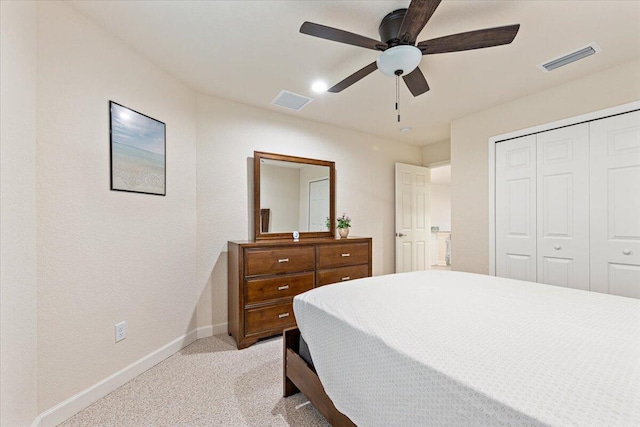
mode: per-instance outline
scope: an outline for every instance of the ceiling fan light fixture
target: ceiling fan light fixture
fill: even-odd
[[[318,93],[322,93],[327,91],[328,87],[327,83],[321,80],[317,80],[312,84],[311,88],[314,92]]]
[[[422,51],[415,46],[407,45],[399,45],[384,51],[378,58],[376,62],[379,70],[384,74],[388,76],[398,76],[407,75],[417,68],[422,58]]]

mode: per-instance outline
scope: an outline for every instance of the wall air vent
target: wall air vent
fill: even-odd
[[[300,111],[314,99],[308,97],[291,92],[290,91],[282,90],[271,102],[271,104],[289,109],[296,111]]]
[[[539,64],[538,67],[544,72],[548,72],[587,57],[603,51],[597,43],[594,42],[585,47],[564,55],[542,64]]]

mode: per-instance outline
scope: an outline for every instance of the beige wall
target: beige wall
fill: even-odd
[[[198,307],[198,326],[213,324],[215,330],[226,330],[227,312],[227,240],[246,240],[250,235],[249,221],[252,194],[250,188],[252,173],[250,161],[254,150],[336,161],[336,214],[348,213],[352,219],[351,235],[373,237],[373,274],[390,273],[394,271],[394,162],[420,164],[422,159],[421,148],[368,135],[211,97],[200,95],[198,101],[198,283],[204,287],[201,302]]]
[[[36,29],[36,4],[32,2],[15,2],[1,1],[0,6],[0,121],[1,125],[0,132],[0,425],[9,427],[30,425],[37,413],[36,373],[37,320],[36,241],[36,56],[37,52]]]
[[[627,103],[640,99],[640,59],[614,68],[468,116],[454,121],[451,126],[452,196],[452,267],[456,270],[488,274],[488,241],[488,139],[493,136]]]
[[[451,157],[451,148],[450,141],[442,141],[440,142],[427,145],[422,148],[423,152],[423,161],[422,165],[427,167],[433,165],[442,164],[450,161]]]
[[[63,3],[41,1],[38,5],[38,141],[37,146],[38,218],[38,382],[40,411],[50,408],[195,328],[195,309],[199,294],[196,285],[196,148],[195,93]],[[109,100],[113,100],[166,123],[167,146],[166,197],[111,191],[109,181]],[[114,344],[114,323],[128,321],[127,339]]]

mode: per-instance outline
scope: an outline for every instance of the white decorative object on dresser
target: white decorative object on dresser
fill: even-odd
[[[640,298],[640,109],[639,105],[633,110],[546,130],[501,140],[497,137],[493,142],[495,150],[495,268],[495,275],[636,298]]]

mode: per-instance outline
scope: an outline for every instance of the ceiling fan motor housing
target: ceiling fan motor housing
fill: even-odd
[[[400,28],[406,13],[408,9],[398,9],[386,15],[381,22],[378,31],[381,38],[381,41],[387,43],[390,48],[399,44],[400,44],[399,33]]]

